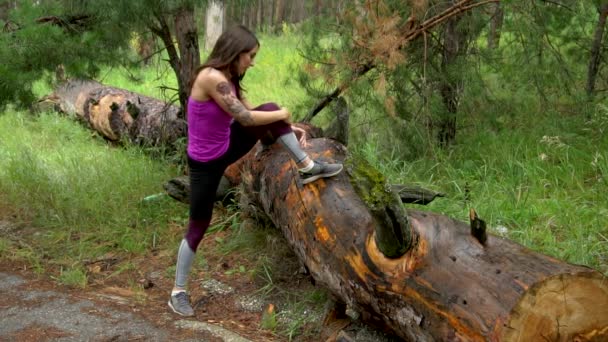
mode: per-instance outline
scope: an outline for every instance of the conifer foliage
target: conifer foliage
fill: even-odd
[[[497,94],[485,85],[489,74],[499,75],[513,100],[525,90],[528,94],[534,94],[544,106],[555,106],[566,98],[576,103],[583,97],[596,101],[605,95],[606,81],[605,55],[606,37],[603,33],[607,9],[606,1],[598,0],[593,2],[541,1],[519,2],[492,0],[358,0],[350,2],[340,11],[311,23],[309,39],[302,51],[308,62],[298,79],[316,100],[305,119],[309,121],[341,94],[347,96],[350,105],[385,114],[385,119],[373,122],[387,122],[388,130],[401,128],[418,135],[410,146],[423,145],[425,141],[445,147],[453,145],[457,138],[457,128],[466,114],[461,105],[485,102],[489,108],[498,103]]]
[[[95,78],[103,65],[110,66],[119,65],[126,66],[139,60],[132,52],[133,41],[142,36],[155,36],[168,56],[168,61],[178,80],[177,94],[181,105],[185,103],[188,84],[193,71],[200,63],[195,9],[205,7],[206,1],[176,0],[169,1],[157,0],[125,1],[115,0],[83,1],[77,0],[43,1],[25,0],[13,6],[5,6],[1,23],[4,29],[0,37],[0,100],[2,106],[11,103],[23,106],[29,105],[34,99],[32,84],[42,78],[54,83],[56,75],[55,71],[59,68],[71,77]]]

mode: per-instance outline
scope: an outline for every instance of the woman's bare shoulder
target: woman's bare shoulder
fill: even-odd
[[[216,84],[223,81],[227,81],[226,76],[220,71],[210,67],[208,67],[201,70],[198,74],[195,82],[205,84],[210,84],[208,83]]]
[[[218,84],[228,81],[227,80],[226,76],[220,71],[216,69],[208,67],[201,70],[198,74],[193,84],[191,96],[196,99],[201,101],[209,99],[211,93],[217,88]]]

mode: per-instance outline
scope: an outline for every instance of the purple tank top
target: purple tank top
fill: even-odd
[[[187,106],[188,128],[188,142],[187,153],[193,160],[204,162],[216,159],[224,154],[227,150],[229,145],[230,131],[230,125],[233,120],[232,116],[226,112],[212,99],[202,102],[189,98]]]

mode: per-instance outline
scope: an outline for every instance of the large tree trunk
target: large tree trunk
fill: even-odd
[[[90,127],[108,139],[114,141],[124,140],[139,144],[155,146],[163,145],[170,146],[179,138],[185,136],[187,127],[186,123],[179,114],[179,107],[145,96],[122,89],[105,86],[95,81],[77,80],[70,80],[61,85],[50,95],[40,102],[41,105],[52,103],[61,112],[74,115],[88,123]]]
[[[194,18],[194,11],[192,5],[185,5],[176,12],[173,17],[175,26],[177,45],[176,47],[166,15],[162,13],[155,12],[154,16],[157,22],[149,22],[148,27],[154,34],[160,38],[166,49],[169,58],[169,62],[176,76],[178,83],[178,94],[180,105],[184,110],[179,113],[184,114],[190,89],[190,82],[196,69],[200,63],[198,36],[196,25]]]
[[[175,26],[176,38],[180,56],[179,63],[179,70],[177,71],[179,90],[179,97],[181,106],[185,112],[192,80],[196,70],[200,65],[200,52],[198,40],[198,33],[196,23],[194,17],[194,7],[186,6],[179,9],[175,16]]]
[[[595,81],[598,71],[601,58],[601,53],[604,30],[605,30],[606,21],[608,14],[608,3],[604,3],[599,9],[598,7],[599,17],[598,22],[595,29],[594,38],[592,43],[590,61],[589,60],[588,70],[586,90],[589,97],[593,96],[595,88]]]
[[[248,154],[236,168],[240,167],[246,196],[259,206],[282,231],[293,249],[306,266],[317,283],[326,287],[341,301],[392,330],[407,341],[559,341],[586,340],[605,341],[608,337],[608,281],[601,273],[589,268],[570,264],[534,252],[509,240],[490,235],[481,239],[464,223],[434,213],[410,210],[406,213],[391,205],[386,206],[370,197],[373,191],[362,195],[361,188],[367,187],[387,190],[378,178],[362,179],[357,162],[346,161],[345,172],[334,178],[321,180],[303,186],[292,161],[280,147],[273,147],[268,153]],[[311,139],[308,151],[314,158],[328,160],[345,160],[345,148],[337,142],[326,139]],[[395,235],[393,240],[383,239],[387,232]]]

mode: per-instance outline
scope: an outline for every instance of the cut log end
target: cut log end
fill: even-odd
[[[586,273],[573,275],[569,274],[552,277],[536,285],[527,292],[511,312],[509,321],[504,324],[502,341],[608,341],[608,279],[597,273]]]

